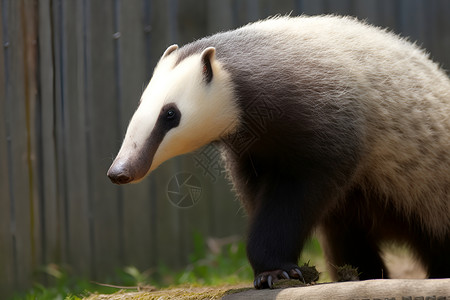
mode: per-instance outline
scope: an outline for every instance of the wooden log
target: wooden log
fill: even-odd
[[[259,299],[295,300],[298,299],[332,299],[336,300],[345,299],[403,299],[407,300],[412,299],[450,299],[450,279],[385,279],[381,280],[369,280],[365,281],[319,284],[310,286],[289,288],[278,290],[250,290],[233,294],[223,297],[224,300]]]
[[[170,299],[208,299],[241,300],[253,299],[264,300],[293,300],[300,299],[317,300],[328,299],[339,300],[343,299],[362,300],[373,300],[377,299],[390,300],[446,300],[450,299],[450,279],[385,279],[381,280],[374,280],[318,284],[309,286],[303,286],[266,290],[257,290],[241,284],[236,286],[194,287],[178,287],[155,291],[127,292],[120,292],[110,295],[91,295],[86,300],[118,300],[131,299],[150,300],[157,299],[161,300]]]

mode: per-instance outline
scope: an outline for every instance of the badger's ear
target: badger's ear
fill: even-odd
[[[202,71],[204,79],[206,83],[210,83],[213,77],[212,62],[215,58],[215,54],[216,50],[214,47],[208,47],[201,53]]]
[[[174,51],[178,49],[178,45],[176,44],[172,44],[174,45],[169,46],[165,51],[162,56],[162,58],[164,58],[169,55]]]

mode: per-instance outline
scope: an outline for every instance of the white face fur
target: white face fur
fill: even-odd
[[[190,152],[206,144],[235,129],[238,124],[239,114],[234,98],[229,75],[215,58],[215,48],[207,48],[201,54],[197,54],[187,57],[176,65],[178,55],[177,46],[171,46],[166,51],[155,69],[153,77],[142,95],[140,105],[130,121],[122,146],[116,158],[108,171],[108,175],[113,182],[120,184],[139,181],[165,161],[175,156]]]

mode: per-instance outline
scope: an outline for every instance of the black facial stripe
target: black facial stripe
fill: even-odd
[[[181,118],[181,113],[177,107],[174,103],[170,103],[162,107],[159,115],[155,125],[146,142],[144,147],[141,151],[140,159],[142,159],[146,169],[145,172],[150,168],[155,154],[160,145],[168,131],[173,128],[177,127],[179,125]]]
[[[151,148],[154,148],[153,154],[154,154],[167,133],[171,129],[178,126],[180,122],[181,118],[181,113],[177,107],[174,103],[169,103],[162,107],[154,128],[153,129],[148,139],[148,143]],[[171,117],[169,112],[173,112],[174,113]]]

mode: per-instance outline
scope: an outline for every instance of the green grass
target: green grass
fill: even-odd
[[[253,272],[246,257],[245,247],[243,242],[237,242],[224,245],[219,253],[213,253],[206,249],[204,239],[197,233],[194,237],[194,252],[190,256],[190,264],[181,272],[177,274],[174,279],[175,284],[184,284],[188,283],[192,284],[213,285],[228,283],[238,283],[244,281],[251,281],[253,278]]]
[[[97,291],[100,293],[113,293],[118,290],[115,288],[110,288],[101,286],[83,278],[77,278],[69,274],[71,273],[59,266],[54,264],[47,265],[40,270],[38,272],[41,278],[45,276],[50,283],[46,285],[36,282],[31,290],[26,293],[18,293],[11,298],[11,300],[79,300],[90,294],[90,291]]]
[[[127,287],[132,287],[131,292],[139,289],[156,288],[178,285],[214,285],[233,284],[245,282],[251,283],[253,279],[253,272],[246,257],[245,246],[242,241],[236,241],[225,244],[213,251],[207,247],[205,239],[200,234],[195,234],[193,238],[194,244],[194,251],[189,257],[190,262],[182,271],[174,271],[161,264],[154,272],[143,272],[132,266],[123,269],[118,271],[113,281],[115,287],[107,286],[92,282],[86,279],[70,276],[70,272],[56,265],[48,265],[40,271],[50,278],[52,283],[48,286],[36,283],[33,289],[25,294],[17,294],[11,300],[78,300],[92,293],[109,294],[114,293]],[[319,270],[324,270],[322,255],[320,247],[317,241],[313,239],[305,247],[300,261],[301,263],[310,261],[311,265],[317,265]]]

